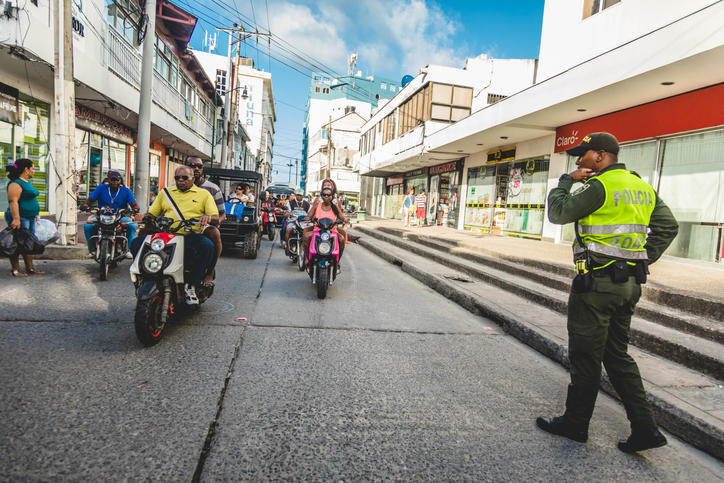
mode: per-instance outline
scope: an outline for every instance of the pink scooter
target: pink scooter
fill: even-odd
[[[344,225],[344,221],[335,221],[328,218],[317,219],[313,217],[314,226],[314,230],[309,249],[309,259],[308,261],[309,273],[312,283],[317,285],[317,295],[320,300],[326,297],[328,286],[331,286],[333,282],[336,278],[337,268],[339,260],[339,246],[337,234],[333,229],[336,225]]]

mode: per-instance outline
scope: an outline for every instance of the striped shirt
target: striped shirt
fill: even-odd
[[[425,208],[426,198],[425,194],[421,194],[415,197],[415,203],[417,208]]]
[[[216,204],[219,215],[225,215],[225,208],[223,196],[219,187],[215,184],[205,179],[200,185],[199,187],[204,189],[208,191],[212,196]]]

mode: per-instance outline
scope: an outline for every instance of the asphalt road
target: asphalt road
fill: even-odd
[[[317,300],[313,284],[271,242],[264,240],[257,260],[242,260],[240,252],[222,255],[214,298],[197,313],[167,328],[164,340],[154,348],[143,348],[135,337],[131,321],[135,302],[126,263],[111,273],[109,282],[99,282],[93,261],[38,262],[49,275],[19,279],[0,274],[0,388],[0,481],[276,481],[724,481],[724,465],[670,436],[668,447],[633,456],[620,453],[614,444],[629,433],[622,405],[601,393],[586,445],[545,434],[535,427],[535,417],[561,414],[568,378],[564,369],[515,340],[486,319],[473,315],[355,245],[348,246],[343,273],[324,301]]]

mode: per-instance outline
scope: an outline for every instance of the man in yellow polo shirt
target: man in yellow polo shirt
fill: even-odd
[[[203,280],[207,267],[214,255],[214,244],[201,233],[211,220],[218,220],[219,215],[216,204],[210,193],[206,190],[195,186],[193,171],[187,166],[181,166],[176,169],[174,177],[176,184],[169,186],[160,192],[154,201],[147,214],[136,216],[137,221],[142,221],[144,216],[163,216],[179,220],[179,215],[187,220],[193,218],[199,219],[199,224],[193,227],[193,233],[188,233],[182,230],[176,234],[184,236],[185,257],[184,264],[190,271],[190,280],[187,280],[186,291],[187,304],[198,304],[194,288],[204,284]],[[143,243],[143,237],[137,237],[131,245],[131,252],[135,258]],[[167,196],[171,197],[176,206],[169,200]]]

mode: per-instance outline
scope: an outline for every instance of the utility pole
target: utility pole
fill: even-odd
[[[56,216],[62,245],[77,245],[77,201],[74,195],[76,193],[74,157],[75,143],[75,109],[73,61],[72,0],[55,0],[55,30],[54,101],[55,113],[55,163],[59,179],[55,189]]]
[[[233,117],[236,106],[236,97],[231,98],[239,87],[237,86],[240,54],[240,43],[252,35],[259,36],[263,36],[271,38],[271,34],[264,34],[257,31],[253,32],[247,31],[243,27],[235,23],[232,29],[216,29],[229,33],[229,41],[227,53],[228,62],[227,81],[227,87],[224,106],[224,120],[223,124],[227,129],[227,136],[222,146],[221,167],[230,169],[234,166],[229,161],[229,153],[233,145],[233,124],[235,120]],[[236,72],[232,72],[234,67],[231,55],[233,43],[237,43],[237,53]],[[233,42],[233,33],[238,33],[237,41]]]
[[[295,159],[295,185],[298,186],[299,186],[298,177],[298,159]]]
[[[328,157],[326,173],[325,179],[331,179],[331,157],[332,135],[332,117],[330,114],[329,118],[328,133],[328,144],[327,149]]]
[[[290,160],[290,162],[286,165],[289,167],[289,183],[291,183],[291,168],[293,165]]]
[[[149,178],[150,160],[149,151],[150,147],[152,94],[153,84],[153,65],[155,34],[156,8],[156,0],[146,0],[145,9],[147,20],[143,44],[139,112],[138,134],[136,146],[136,153],[135,180],[134,193],[142,213],[148,212],[149,196]]]
[[[228,41],[227,60],[227,69],[226,86],[223,113],[223,119],[222,124],[224,131],[228,137],[229,127],[227,121],[230,117],[229,111],[230,109],[230,97],[232,92],[231,85],[233,81],[233,77],[232,73],[233,67],[231,55],[232,53],[232,30],[224,30],[228,32],[229,37]],[[220,167],[226,167],[227,151],[227,138],[224,138],[221,148],[221,154]]]

